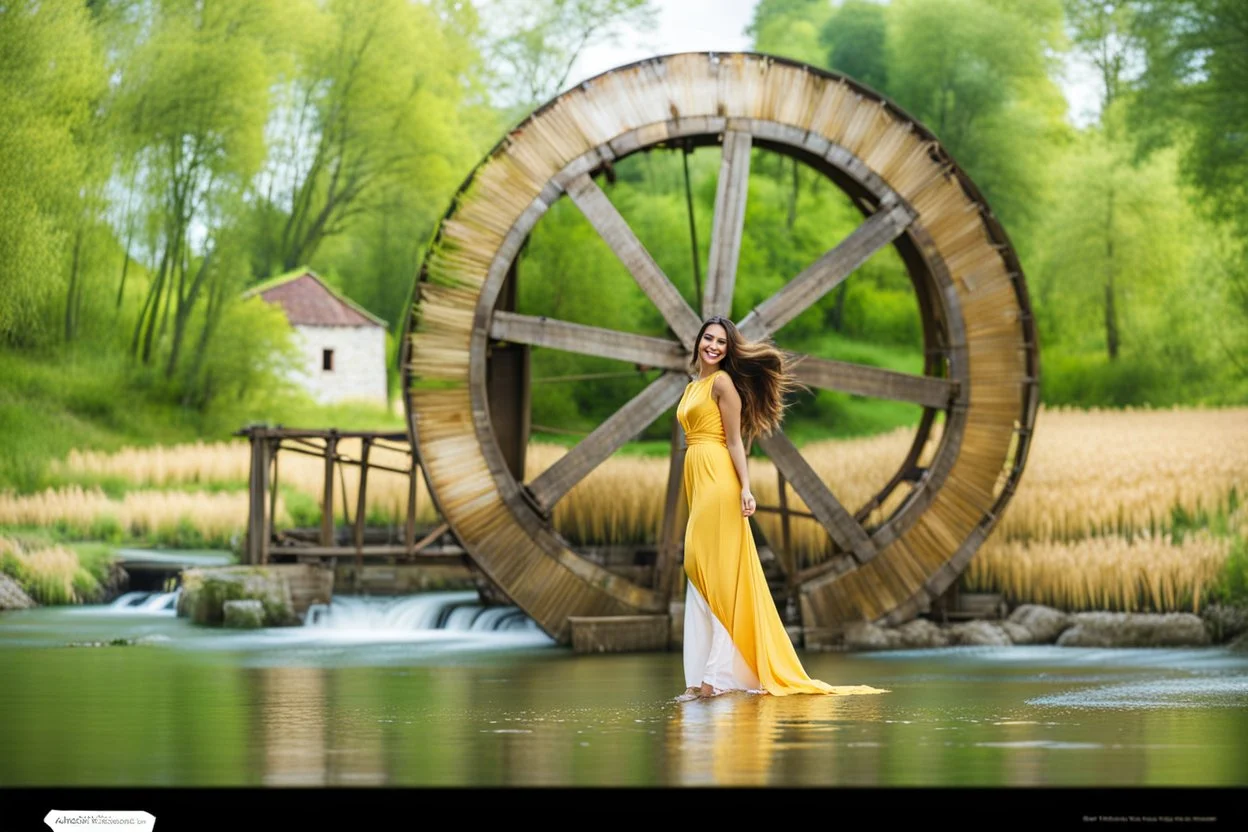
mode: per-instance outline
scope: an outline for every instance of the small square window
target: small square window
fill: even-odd
[[[330,349],[323,349],[322,367],[323,371],[332,371],[334,368],[334,350]]]

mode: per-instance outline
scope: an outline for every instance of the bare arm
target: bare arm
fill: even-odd
[[[712,393],[719,407],[724,428],[727,446],[742,486],[741,493],[743,516],[749,517],[755,512],[756,506],[755,500],[751,492],[747,460],[741,434],[741,402],[740,397],[728,374],[722,374],[713,381]]]

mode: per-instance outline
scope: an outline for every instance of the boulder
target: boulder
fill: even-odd
[[[951,644],[960,645],[1003,646],[1012,645],[1012,640],[1000,624],[984,620],[975,620],[952,625],[947,628],[947,633]]]
[[[265,566],[236,566],[228,567],[186,569],[182,573],[182,592],[179,598],[178,615],[188,617],[196,624],[218,626],[224,623],[226,602],[248,600],[258,601],[264,610],[264,626],[289,626],[301,624],[300,618],[293,611],[290,587],[280,570]]]
[[[1031,644],[1038,643],[1034,633],[1026,627],[1020,624],[1008,620],[1000,623],[1001,628],[1010,639],[1013,644]]]
[[[1210,633],[1212,640],[1216,643],[1230,642],[1243,633],[1248,632],[1248,606],[1213,604],[1207,606],[1201,610],[1200,615]]]
[[[230,600],[223,603],[224,623],[226,627],[245,629],[256,629],[264,626],[265,612],[263,603],[259,600]]]
[[[846,626],[844,633],[844,645],[851,650],[871,650],[892,649],[902,646],[902,635],[897,629],[883,628],[870,622],[856,622]]]
[[[1248,632],[1240,634],[1228,643],[1228,648],[1235,651],[1242,652],[1248,652]]]
[[[949,636],[941,627],[928,619],[916,618],[897,628],[901,645],[908,648],[926,648],[946,646],[949,642]]]
[[[1071,615],[1072,626],[1061,634],[1056,643],[1061,646],[1094,647],[1136,647],[1199,646],[1211,644],[1211,637],[1203,622],[1198,616],[1188,613],[1170,613],[1166,614],[1087,612]]]
[[[1005,629],[1015,644],[1028,644],[1039,643],[1050,644],[1056,642],[1061,633],[1071,625],[1071,614],[1047,606],[1031,604],[1024,604],[1013,610],[1005,623],[1015,625]]]
[[[0,572],[0,610],[12,610],[33,608],[37,605],[14,579]]]
[[[98,603],[109,603],[128,591],[131,577],[120,561],[112,560],[108,562],[107,574],[100,586]]]

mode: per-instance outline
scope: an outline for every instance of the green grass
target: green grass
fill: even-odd
[[[222,403],[205,413],[174,404],[145,371],[135,369],[122,357],[96,357],[85,351],[64,350],[38,356],[0,350],[0,477],[0,490],[12,489],[25,493],[66,483],[49,472],[50,460],[65,458],[72,449],[114,451],[129,446],[171,445],[185,442],[227,440],[249,421],[297,427],[336,427],[348,430],[406,430],[401,408],[397,413],[382,407],[358,405],[319,406],[305,396],[278,390],[258,391],[251,402]],[[111,477],[88,482],[75,478],[74,482],[99,486],[116,497],[129,486]]]

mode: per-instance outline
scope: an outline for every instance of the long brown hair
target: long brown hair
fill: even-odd
[[[755,438],[771,434],[781,425],[786,407],[784,395],[791,392],[809,389],[795,378],[793,370],[799,358],[778,348],[769,340],[754,342],[747,341],[728,318],[716,315],[705,320],[697,335],[691,367],[696,374],[700,366],[701,340],[708,327],[715,324],[722,326],[727,334],[727,349],[718,366],[728,373],[742,400],[741,429],[743,443],[747,448]]]

